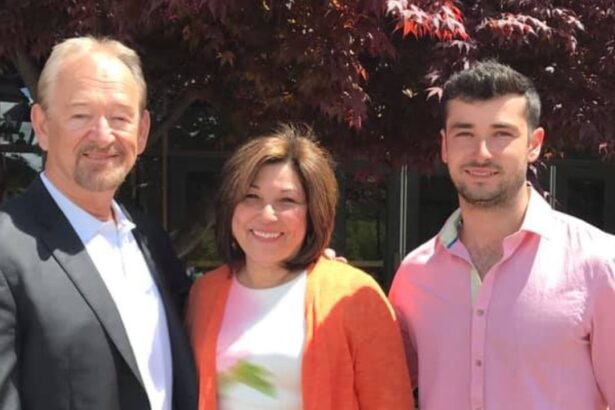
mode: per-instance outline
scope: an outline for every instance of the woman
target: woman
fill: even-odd
[[[311,140],[312,136],[285,125],[272,135],[251,140],[239,149],[224,166],[216,206],[217,217],[216,234],[220,255],[227,264],[199,278],[191,290],[188,307],[187,325],[194,351],[199,377],[199,409],[299,409],[312,410],[378,409],[413,409],[410,385],[401,338],[393,313],[380,288],[370,276],[348,265],[320,257],[332,234],[338,190],[329,155]]]

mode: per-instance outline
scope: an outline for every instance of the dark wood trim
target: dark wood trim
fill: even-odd
[[[12,144],[0,144],[0,153],[31,153],[42,154],[42,150],[36,145]]]

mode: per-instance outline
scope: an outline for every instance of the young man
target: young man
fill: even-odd
[[[146,88],[139,59],[134,51],[116,41],[83,37],[66,40],[55,47],[42,72],[38,87],[39,102],[33,106],[31,116],[39,144],[47,154],[44,171],[24,195],[6,203],[0,209],[0,409],[171,410],[196,410],[196,382],[192,355],[178,314],[179,306],[190,285],[165,233],[136,214],[130,214],[112,198],[145,146],[151,121],[145,108]]]
[[[406,337],[408,360],[414,380],[418,380],[420,406],[422,410],[471,410],[487,409],[562,410],[615,408],[615,238],[573,217],[554,211],[526,181],[527,165],[538,158],[545,131],[539,127],[540,100],[530,80],[509,67],[493,62],[484,62],[455,75],[445,84],[442,103],[444,112],[441,154],[458,193],[460,207],[447,221],[438,235],[409,254],[398,270],[390,294]]]

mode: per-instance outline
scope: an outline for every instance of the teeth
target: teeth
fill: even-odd
[[[493,175],[496,173],[492,171],[470,171],[468,172],[472,175],[481,176],[488,176]]]
[[[278,237],[282,235],[281,233],[277,232],[269,232],[254,230],[251,231],[257,236],[266,239],[273,239]]]
[[[83,155],[89,158],[99,159],[103,159],[114,158],[115,156],[116,155],[108,154],[98,154],[86,153]]]

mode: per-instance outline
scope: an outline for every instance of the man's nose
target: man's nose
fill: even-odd
[[[488,159],[492,158],[492,153],[490,148],[488,139],[478,138],[476,142],[475,152],[477,157],[480,159]]]
[[[101,145],[107,145],[114,141],[114,135],[111,128],[109,120],[104,116],[99,116],[95,121],[92,127],[91,137],[93,140]]]

